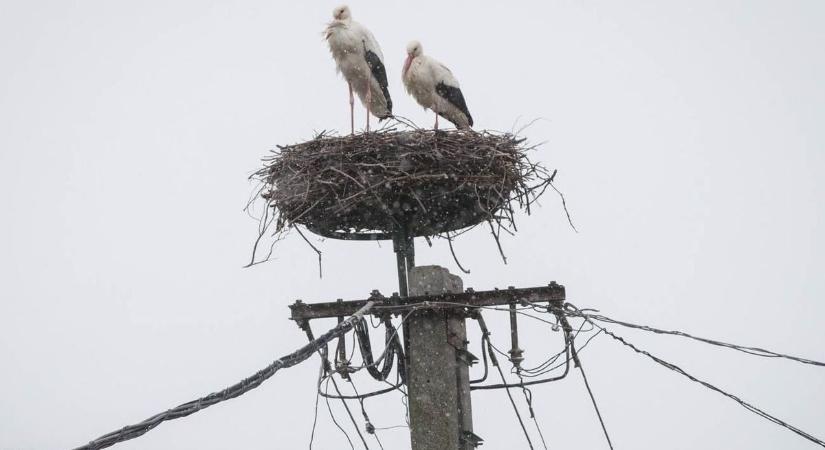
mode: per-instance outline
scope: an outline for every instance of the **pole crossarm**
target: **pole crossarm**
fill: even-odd
[[[543,287],[496,289],[488,291],[476,291],[469,289],[461,293],[446,293],[435,295],[425,295],[402,297],[395,294],[386,298],[374,290],[370,299],[314,303],[305,303],[299,300],[289,306],[291,310],[291,319],[301,324],[308,320],[350,316],[372,300],[376,304],[368,313],[378,317],[390,314],[401,314],[415,306],[432,309],[500,306],[521,303],[525,304],[546,302],[551,303],[563,303],[565,299],[565,287],[552,281],[549,285]]]

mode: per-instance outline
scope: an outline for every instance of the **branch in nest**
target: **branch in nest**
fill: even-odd
[[[470,274],[471,272],[463,267],[459,261],[455,253],[452,242],[452,236],[451,238],[448,232],[446,238],[448,242],[449,248],[456,264],[461,271],[467,274]]]
[[[298,226],[294,226],[295,229],[307,244],[316,252],[318,257],[319,273],[319,278],[322,278],[322,252],[306,238],[307,237],[303,234]]]
[[[497,234],[495,230],[492,222],[489,221],[487,222],[490,228],[492,234],[497,245],[497,247],[504,263],[505,264],[507,264],[507,259],[504,253],[503,252],[500,242],[500,238],[499,234]]]
[[[572,222],[572,220],[571,216],[567,207],[565,198],[562,192],[558,189],[551,183],[548,183],[558,194],[560,197],[562,202],[563,208],[566,214],[568,221],[569,224],[573,230],[577,233],[578,233],[578,231]]]
[[[434,132],[417,128],[401,131],[388,127],[375,132],[340,136],[322,130],[313,140],[292,145],[281,146],[264,160],[264,166],[250,177],[262,185],[260,191],[277,220],[261,220],[264,229],[274,226],[277,234],[301,224],[321,235],[336,236],[378,233],[385,235],[401,232],[426,237],[447,235],[449,243],[463,231],[487,221],[503,259],[507,263],[499,240],[502,230],[511,234],[517,231],[514,219],[516,207],[530,214],[532,205],[541,196],[556,176],[540,164],[531,161],[526,154],[536,147],[509,133],[453,131]],[[563,198],[565,210],[572,227],[572,221]],[[321,259],[321,252],[310,243]],[[259,247],[256,242],[252,257]]]

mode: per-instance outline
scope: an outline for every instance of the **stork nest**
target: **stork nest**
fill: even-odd
[[[264,166],[250,177],[260,183],[259,194],[266,202],[266,211],[261,220],[260,237],[268,233],[278,236],[299,224],[321,236],[342,239],[387,239],[396,234],[415,236],[444,236],[489,221],[496,239],[501,229],[515,231],[514,213],[516,209],[530,212],[531,206],[551,184],[555,173],[528,159],[527,152],[535,147],[511,134],[487,132],[383,129],[375,132],[343,136],[331,135],[323,132],[310,141],[279,147],[264,159]]]

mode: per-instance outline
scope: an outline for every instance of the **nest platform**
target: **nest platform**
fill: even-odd
[[[280,147],[264,160],[264,167],[251,176],[262,183],[261,195],[267,202],[268,222],[263,228],[279,233],[299,224],[321,236],[339,239],[390,239],[395,235],[418,236],[448,235],[486,221],[512,227],[514,209],[529,209],[531,204],[552,181],[552,177],[543,166],[528,161],[524,140],[510,134],[468,131],[390,130],[336,137],[322,133],[310,141]]]

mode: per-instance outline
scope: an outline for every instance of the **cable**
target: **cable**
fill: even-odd
[[[353,391],[358,395],[359,395],[359,399],[358,399],[362,415],[365,421],[365,430],[374,437],[379,446],[381,450],[385,450],[379,438],[375,428],[370,419],[366,411],[364,403],[364,398],[360,397],[359,393],[351,376],[348,381],[352,387]]]
[[[488,338],[487,343],[490,348],[489,352],[492,364],[497,368],[509,399],[530,449],[535,450],[528,432],[524,424],[523,420],[511,393],[503,372],[492,350],[492,345]],[[476,316],[476,317],[483,334],[490,335],[483,318],[479,311]]]
[[[403,428],[409,428],[409,426],[407,425],[394,425],[396,426],[380,427],[376,427],[375,429],[376,431],[381,430],[381,431],[388,430]]]
[[[532,391],[523,384],[523,378],[517,371],[517,375],[521,383],[521,387],[527,404],[529,413],[531,418],[534,423],[541,440],[543,446],[545,450],[549,450],[544,436],[535,414],[534,409],[532,403]]]
[[[146,433],[163,422],[188,416],[208,407],[239,396],[251,390],[256,388],[282,368],[288,368],[303,362],[333,339],[344,334],[353,328],[355,322],[359,319],[374,306],[375,301],[369,301],[357,312],[324,334],[293,352],[276,360],[260,371],[225,389],[183,404],[171,409],[153,416],[141,422],[121,428],[120,430],[108,433],[74,450],[95,450],[105,448],[120,442],[138,437]]]
[[[373,368],[384,360],[387,355],[392,351],[399,356],[397,370],[401,380],[401,384],[406,383],[406,358],[404,354],[404,350],[398,338],[399,332],[399,328],[401,328],[412,313],[421,308],[421,306],[415,306],[403,316],[400,323],[396,326],[392,326],[388,318],[383,320],[388,331],[384,351],[380,354],[379,358],[371,363],[364,361],[364,365],[348,368],[352,372],[356,372],[364,368],[368,369]],[[379,381],[386,381],[380,377],[380,370],[377,376],[372,376]],[[371,350],[367,348],[369,356],[372,360]],[[367,333],[365,341],[369,339]],[[392,333],[389,333],[391,328]]]
[[[602,416],[599,409],[583,368],[579,360],[578,366],[582,375],[583,379],[591,400],[605,436],[610,449],[613,450],[613,446]]]
[[[735,395],[729,393],[707,382],[697,378],[675,365],[655,356],[648,352],[640,349],[627,341],[625,339],[598,325],[594,324],[597,327],[602,329],[604,333],[640,354],[644,355],[661,365],[684,376],[692,381],[700,384],[709,389],[733,400],[749,411],[774,423],[788,429],[798,435],[822,447],[825,447],[825,441],[821,440],[810,434],[770,414],[747,402]]]
[[[373,378],[379,381],[385,380],[391,372],[395,356],[399,355],[399,362],[398,366],[402,379],[406,379],[406,374],[403,349],[397,336],[388,318],[384,320],[386,332],[385,333],[385,341],[386,349],[379,358],[379,361],[374,361],[366,320],[363,318],[355,323],[355,331],[365,368]],[[376,366],[383,358],[383,365],[380,370]]]
[[[325,398],[326,405],[327,405],[330,416],[333,422],[336,426],[345,436],[352,450],[355,450],[354,446],[351,439],[349,435],[343,427],[338,423],[332,410],[331,406],[329,402],[329,398]],[[330,378],[326,378],[326,389],[328,389],[329,382]]]
[[[527,431],[520,413],[510,391],[509,385],[506,384],[506,380],[503,372],[500,367],[498,363],[494,359],[493,364],[497,369],[505,385],[504,387],[516,415],[525,437],[531,450],[534,450],[534,447]]]
[[[470,380],[470,385],[483,382],[487,379],[489,369],[489,365],[487,353],[487,349],[485,345],[485,341],[489,339],[490,336],[482,335],[481,342],[481,351],[482,359],[484,367],[484,372],[482,377],[474,380]]]
[[[557,381],[566,377],[569,372],[569,363],[572,358],[565,358],[565,370],[561,375],[544,379],[530,381],[514,384],[510,384],[503,380],[503,383],[484,385],[473,385],[469,388],[472,390],[481,390],[498,389],[503,388],[508,389],[512,387],[517,388]],[[493,365],[497,367],[497,360],[491,351],[490,355]]]
[[[365,449],[369,450],[369,447],[357,423],[354,418],[348,405],[344,399],[341,399],[341,401],[355,429],[365,448]],[[331,375],[328,379],[332,381],[334,388],[340,397],[341,394],[336,381]]]
[[[599,409],[583,368],[578,352],[576,350],[574,341],[575,337],[570,337],[571,343],[571,351],[574,364],[581,372],[589,395],[609,446],[611,450],[614,450],[602,416]],[[572,328],[567,318],[562,311],[553,311],[558,321],[561,325],[567,337],[572,332]],[[593,337],[598,336],[597,332]]]
[[[565,347],[563,352],[566,356],[564,363],[565,369],[561,375],[544,379],[523,382],[516,384],[510,384],[505,381],[499,384],[481,385],[475,385],[470,387],[471,390],[478,390],[495,389],[515,387],[524,388],[522,387],[533,385],[557,381],[566,377],[569,372],[569,363],[575,356],[571,358],[571,350],[575,350],[573,342],[572,328],[566,323],[566,319],[564,319],[566,326],[564,327]],[[492,344],[489,339],[489,333],[479,311],[476,318],[479,322],[479,326],[482,327],[482,335],[487,335],[487,341],[489,348],[490,357],[494,365],[498,364],[493,350],[499,351]],[[561,321],[564,317],[562,312],[554,312]],[[582,347],[583,349],[598,333],[592,336]],[[557,366],[542,373],[546,373],[555,370],[558,366]]]
[[[388,319],[384,320],[385,325],[387,328],[387,344],[379,358],[371,363],[365,363],[359,366],[349,366],[349,372],[354,373],[362,369],[371,367],[374,369],[376,365],[382,362],[389,355],[392,348],[394,347],[393,353],[398,355],[397,364],[397,375],[398,379],[396,384],[390,384],[383,375],[375,378],[390,385],[390,387],[363,394],[356,393],[356,395],[335,395],[324,392],[319,389],[319,394],[326,398],[354,400],[359,400],[388,393],[397,390],[405,396],[407,395],[401,388],[406,384],[406,359],[398,335],[398,330],[401,326],[410,316],[416,310],[414,309],[408,312],[402,317],[401,322],[396,326],[392,326]],[[372,354],[369,344],[366,349],[362,349],[372,359]],[[369,339],[368,334],[361,340],[368,341]],[[306,333],[312,339],[311,330]],[[307,326],[306,330],[310,330]]]
[[[535,378],[552,371],[559,366],[548,368],[560,357],[566,353],[566,345],[563,350],[555,354],[534,368],[528,368],[520,369],[520,372],[523,372],[525,377],[531,378]],[[587,321],[582,321],[582,323],[576,332],[571,337],[571,341],[577,338]],[[589,340],[582,346],[582,350],[589,341]]]
[[[314,408],[314,413],[310,439],[309,444],[309,450],[312,450],[315,434],[317,424],[318,414],[318,405],[320,396],[318,392],[316,392]]]
[[[585,343],[576,349],[576,354],[579,355],[587,347],[590,342],[598,336],[601,332],[601,329],[599,331],[590,336]],[[573,360],[573,356],[568,356],[565,362],[556,365],[546,370],[544,373],[549,373],[556,370],[563,365],[565,365],[567,361]]]
[[[322,392],[319,394],[325,398],[355,400],[362,399],[385,394],[399,389],[403,384],[397,384],[390,387],[371,392],[365,394],[353,395],[335,395]]]
[[[320,386],[322,382],[325,371],[325,360],[322,355],[322,362],[319,368],[318,384],[318,389],[316,392],[314,410],[314,415],[313,422],[309,444],[309,450],[312,450],[315,434],[317,424],[318,414],[318,406],[320,395]]]
[[[672,330],[665,330],[644,325],[639,325],[610,318],[602,315],[594,314],[583,314],[574,306],[568,303],[567,305],[575,309],[574,315],[578,315],[595,320],[619,325],[630,328],[661,334],[673,335],[687,338],[712,345],[724,347],[736,350],[745,353],[757,356],[771,358],[783,358],[806,364],[825,367],[825,362],[818,361],[785,354],[780,353],[756,347],[751,347],[728,343],[711,339],[695,336],[685,332]]]

